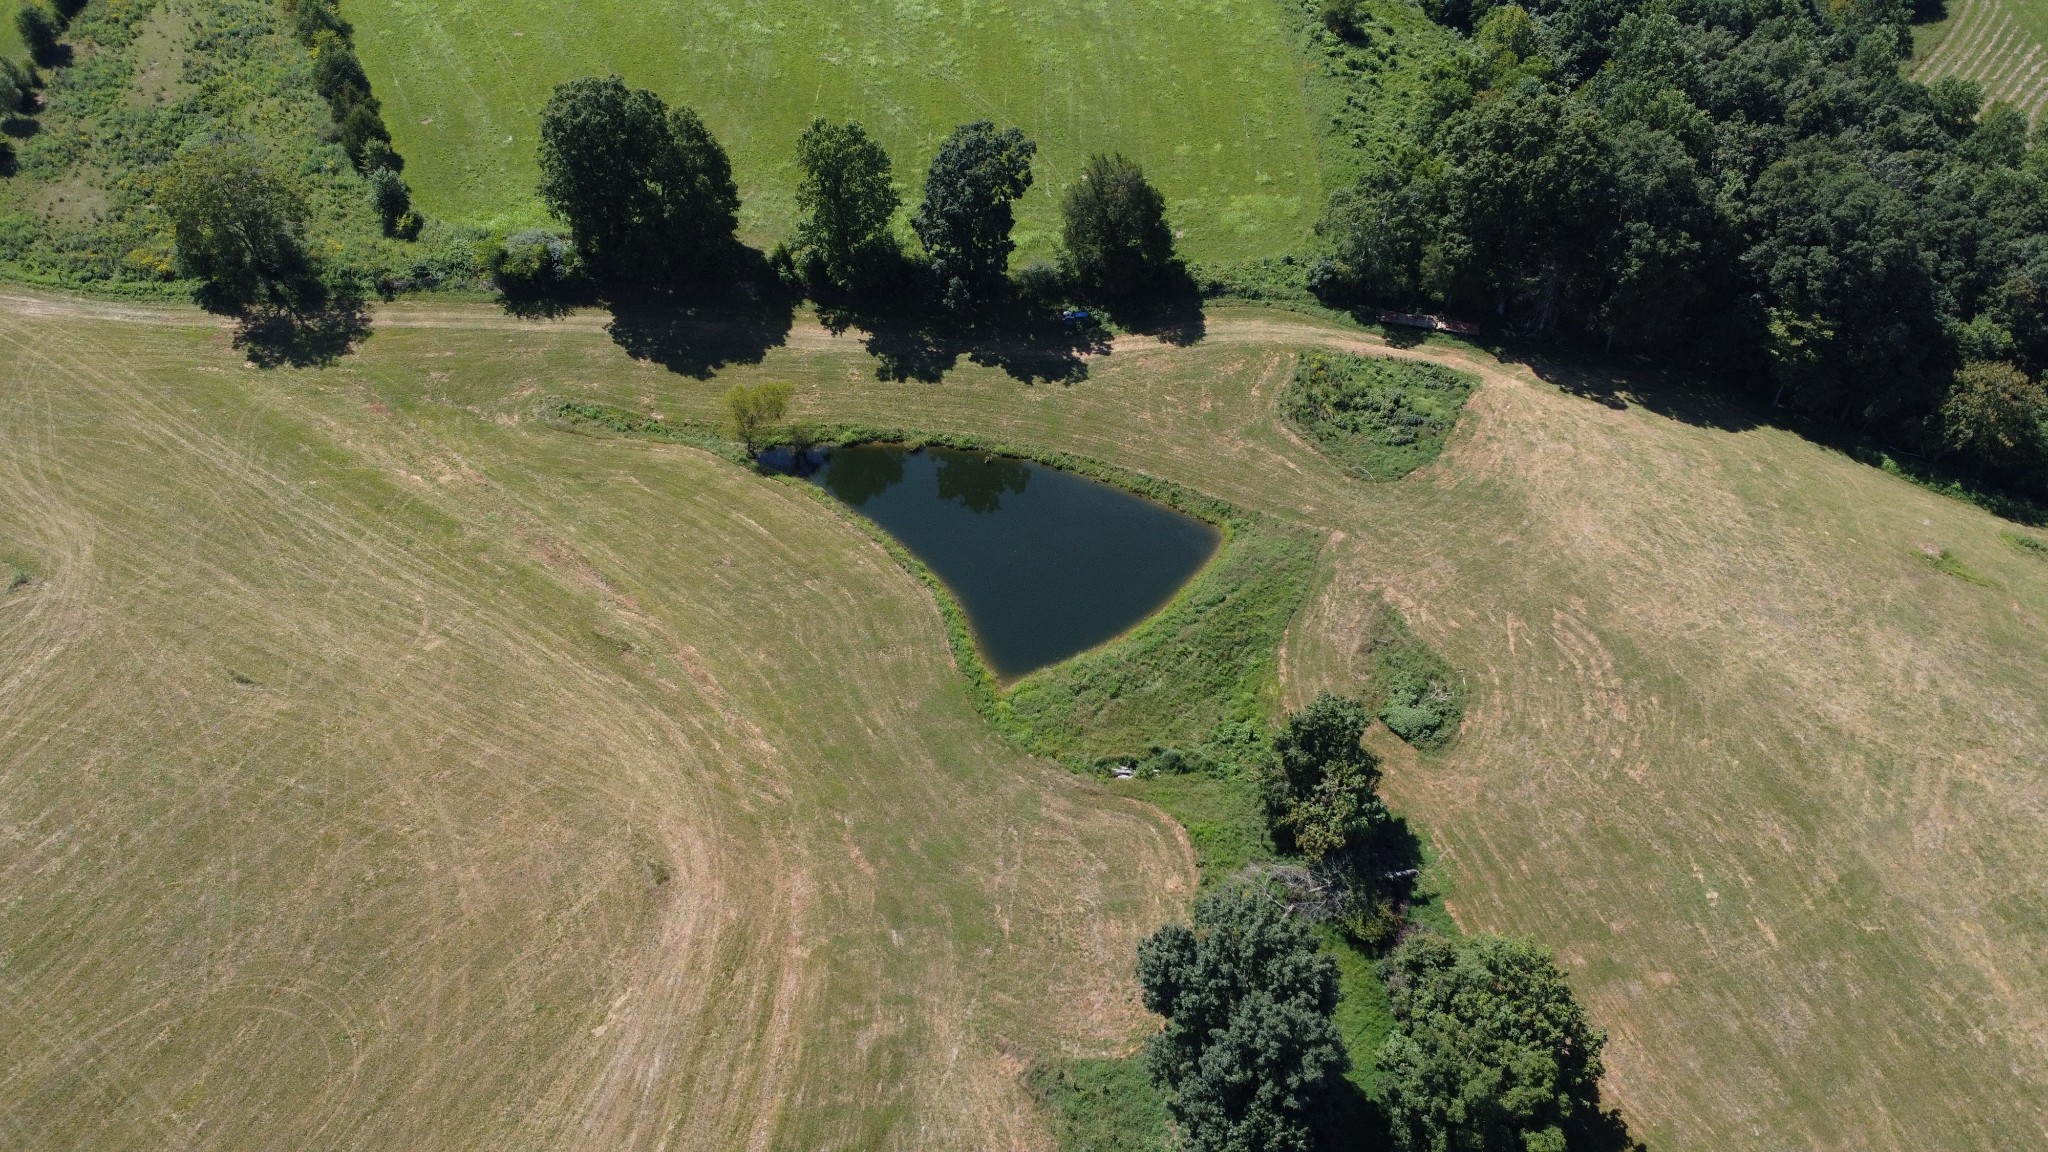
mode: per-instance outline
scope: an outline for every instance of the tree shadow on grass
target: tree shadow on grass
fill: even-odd
[[[1313,1122],[1314,1146],[1320,1152],[1391,1152],[1394,1146],[1389,1121],[1384,1109],[1349,1079],[1340,1077],[1324,1106]]]
[[[1645,1152],[1646,1146],[1630,1134],[1627,1124],[1616,1109],[1600,1109],[1597,1091],[1593,1100],[1582,1103],[1579,1110],[1565,1126],[1568,1147],[1577,1152]]]
[[[1588,343],[1581,345],[1562,338],[1544,341],[1511,338],[1498,341],[1488,349],[1503,362],[1524,366],[1540,379],[1566,392],[1620,411],[1633,405],[1688,425],[1731,432],[1748,431],[1768,422],[1748,403],[1725,388],[1715,388],[1636,357],[1606,352]]]
[[[253,306],[240,310],[232,341],[259,368],[327,366],[349,353],[370,332],[370,311],[360,298],[332,298],[319,307],[295,311],[275,306]]]
[[[1088,377],[1087,356],[1107,354],[1111,343],[1099,325],[1066,321],[1058,309],[1027,298],[1013,297],[972,316],[957,317],[924,300],[908,296],[868,305],[848,300],[833,300],[819,304],[820,321],[835,335],[856,328],[864,333],[863,345],[875,359],[877,379],[937,383],[964,358],[976,365],[996,368],[1024,383],[1076,383]]]
[[[721,297],[699,294],[648,291],[612,297],[607,303],[613,317],[607,329],[613,341],[635,359],[656,362],[673,372],[701,380],[732,364],[759,364],[770,350],[785,344],[793,324],[793,303],[779,296],[750,299],[739,293]]]
[[[1147,291],[1104,305],[1104,311],[1118,326],[1131,333],[1153,337],[1175,347],[1187,347],[1200,342],[1207,335],[1201,288],[1183,266],[1176,264]]]

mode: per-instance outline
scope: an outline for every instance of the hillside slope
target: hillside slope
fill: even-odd
[[[632,447],[477,419],[436,391],[452,360],[425,347],[307,377],[257,374],[196,314],[129,311],[153,324],[0,317],[0,557],[31,577],[0,597],[0,1146],[23,1149],[1041,1147],[1044,1135],[1017,1073],[1035,1053],[1117,1051],[1142,1018],[1127,976],[1136,936],[1172,913],[1194,878],[1183,839],[1163,818],[1005,748],[986,729],[950,663],[932,600],[863,535],[806,493],[693,452]]]
[[[1412,351],[1481,372],[1469,419],[1439,462],[1391,486],[1352,481],[1284,429],[1276,394],[1301,346],[1385,349],[1364,334],[1283,313],[1219,310],[1191,348],[1126,338],[1071,385],[1024,382],[963,355],[939,384],[880,380],[857,332],[835,338],[808,321],[714,356],[702,330],[677,330],[666,370],[620,350],[648,344],[598,313],[530,324],[471,306],[399,306],[340,368],[266,375],[241,367],[199,315],[11,294],[0,322],[10,356],[0,537],[32,544],[48,577],[0,602],[6,650],[6,788],[8,935],[51,924],[1,969],[10,1005],[37,1006],[5,1060],[11,1126],[90,1116],[113,1132],[205,1114],[202,1144],[255,1146],[257,1124],[330,1144],[432,1122],[440,1140],[540,1144],[591,1116],[617,1145],[714,1145],[743,1131],[855,1146],[942,1146],[965,1114],[1028,1143],[1008,1061],[1131,1037],[1127,948],[1138,926],[1169,911],[1186,862],[1156,825],[1073,792],[992,742],[968,711],[928,604],[821,505],[689,453],[587,441],[533,425],[534,400],[548,391],[703,419],[735,380],[792,380],[800,415],[971,433],[1103,458],[1328,531],[1322,580],[1281,661],[1290,698],[1353,683],[1366,610],[1383,594],[1469,677],[1469,726],[1445,754],[1390,763],[1389,794],[1439,837],[1465,927],[1525,933],[1556,949],[1611,1042],[1609,1096],[1653,1147],[1913,1150],[2033,1147],[2048,1140],[2048,780],[2048,563],[2006,541],[2009,526],[1668,384],[1520,366],[1433,344]]]

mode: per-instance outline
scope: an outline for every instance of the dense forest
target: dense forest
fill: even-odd
[[[1466,49],[1439,65],[1413,124],[1374,156],[1361,180],[1335,196],[1321,227],[1333,254],[1310,274],[1316,291],[1337,302],[1437,306],[1489,318],[1518,334],[1579,334],[1618,350],[1653,351],[1720,375],[1762,383],[1773,402],[1813,418],[1867,430],[1928,459],[1949,456],[1977,472],[2042,493],[2048,486],[2040,427],[2048,409],[2039,378],[2048,361],[2048,150],[2017,109],[1984,101],[1975,83],[1952,77],[1926,86],[1904,77],[1912,12],[1897,0],[1535,0],[1530,8],[1469,0],[1424,0],[1433,18],[1467,34]],[[1343,0],[1331,0],[1324,17],[1336,36],[1367,36]]]

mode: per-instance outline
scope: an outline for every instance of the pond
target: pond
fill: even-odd
[[[1210,558],[1221,540],[1216,527],[1121,489],[1027,460],[939,448],[914,450],[898,445],[856,445],[813,455],[796,469],[889,532],[942,579],[967,614],[985,659],[999,679],[1014,679],[1110,640],[1162,607]]]

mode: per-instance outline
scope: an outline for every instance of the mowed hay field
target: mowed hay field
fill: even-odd
[[[437,383],[466,364],[429,337],[378,339],[378,352],[322,374],[258,374],[210,327],[24,318],[10,308],[0,320],[0,557],[33,577],[0,598],[0,1146],[22,1149],[1045,1147],[1044,1129],[1019,1075],[1030,1059],[1121,1050],[1143,1018],[1128,971],[1138,935],[1177,912],[1195,880],[1183,835],[1156,812],[1015,753],[990,734],[953,667],[932,599],[858,529],[810,494],[697,453],[580,438],[472,412]],[[491,342],[527,375],[541,347],[501,336]],[[635,377],[599,344],[589,366]]]
[[[1959,75],[1980,82],[1988,98],[2013,104],[2038,123],[2044,110],[2048,110],[2048,0],[1952,0],[1942,21],[1916,29],[1915,79],[1929,83],[1946,75]]]
[[[690,377],[626,357],[598,313],[525,323],[476,305],[393,306],[360,353],[327,371],[256,372],[197,314],[10,293],[0,318],[8,355],[0,533],[45,575],[0,603],[7,1036],[4,1124],[96,1146],[371,1144],[634,1147],[1027,1145],[1041,1138],[1015,1074],[1035,1054],[1115,1051],[1141,1033],[1127,967],[1136,933],[1179,909],[1193,878],[1181,843],[1153,817],[1003,748],[972,714],[929,600],[821,499],[686,450],[578,437],[537,423],[541,396],[591,397],[676,419],[709,417],[732,382],[791,380],[799,416],[953,431],[1091,455],[1325,530],[1322,576],[1282,653],[1287,698],[1358,683],[1362,624],[1383,595],[1468,676],[1473,704],[1465,733],[1440,756],[1393,755],[1387,791],[1436,835],[1464,928],[1525,933],[1556,949],[1610,1043],[1609,1097],[1653,1148],[1926,1150],[2036,1147],[2048,1140],[2048,565],[2003,539],[2013,527],[1666,385],[1575,379],[1579,394],[1454,346],[1387,350],[1362,333],[1281,312],[1217,310],[1192,348],[1125,338],[1075,385],[1026,384],[963,358],[940,384],[881,381],[857,334],[834,338],[802,316],[765,351]],[[1439,462],[1391,486],[1352,481],[1284,429],[1275,406],[1297,350],[1311,345],[1432,356],[1482,373],[1468,416]],[[1973,580],[1937,568],[1927,549],[1947,549]]]
[[[1159,0],[1110,5],[1055,0],[1003,5],[767,0],[742,6],[695,0],[652,5],[613,0],[395,0],[366,3],[343,4],[420,206],[431,215],[461,223],[538,224],[547,220],[534,194],[538,115],[553,86],[575,77],[612,73],[698,110],[732,157],[742,196],[742,234],[764,247],[785,238],[796,225],[794,139],[814,115],[858,119],[889,149],[906,203],[916,204],[925,168],[944,136],[959,124],[982,118],[1020,126],[1039,145],[1035,188],[1018,204],[1019,259],[1050,257],[1056,237],[1058,197],[1090,152],[1119,150],[1142,163],[1166,196],[1183,252],[1200,260],[1230,259],[1284,252],[1306,235],[1323,203],[1301,73],[1278,0],[1223,0],[1198,6]]]

